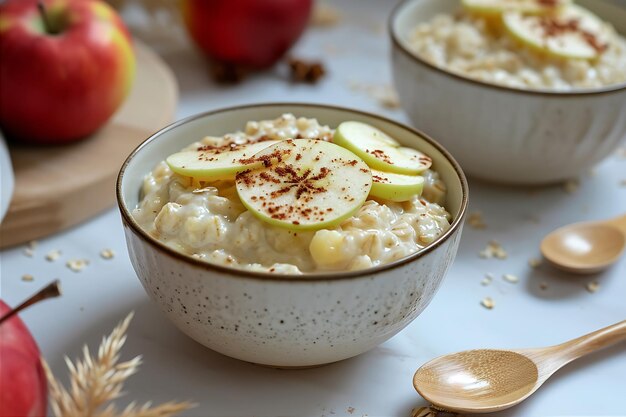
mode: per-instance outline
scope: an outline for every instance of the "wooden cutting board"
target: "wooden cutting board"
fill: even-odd
[[[124,160],[134,148],[151,134],[172,121],[175,115],[178,93],[175,77],[163,61],[143,44],[135,42],[137,65],[136,77],[132,90],[124,104],[107,124],[90,138],[75,144],[51,147],[21,146],[14,144],[9,145],[15,176],[15,189],[7,214],[0,227],[0,248],[12,246],[52,234],[84,221],[115,204],[115,179]]]

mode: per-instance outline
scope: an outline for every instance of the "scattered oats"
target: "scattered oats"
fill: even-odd
[[[349,414],[353,414],[355,410],[355,408],[353,407],[349,407],[348,406],[347,411]]]
[[[49,252],[48,252],[45,257],[46,260],[52,262],[56,261],[61,255],[61,251],[59,250],[53,250]]]
[[[396,91],[392,86],[387,84],[383,85],[370,84],[357,82],[353,80],[349,80],[349,88],[354,91],[363,92],[367,94],[371,98],[377,101],[380,106],[389,109],[398,109],[400,105],[399,99]]]
[[[594,281],[587,283],[586,286],[587,291],[591,293],[594,293],[598,291],[600,287],[600,285],[598,281]]]
[[[109,260],[113,258],[115,254],[113,250],[109,249],[105,249],[100,252],[100,256],[104,259]]]
[[[83,269],[89,264],[89,260],[85,259],[73,259],[75,260],[71,260],[67,261],[66,266],[71,270],[74,272],[79,272]]]
[[[25,274],[21,277],[22,281],[29,282],[33,281],[34,280],[34,276],[30,274]]]
[[[548,284],[545,282],[541,282],[539,285],[540,289],[543,290],[547,290],[548,288]]]
[[[508,255],[500,243],[492,239],[483,250],[479,253],[479,257],[487,259],[494,257],[498,259],[506,259]]]
[[[489,273],[486,273],[485,276],[481,282],[481,285],[486,286],[492,283],[492,282],[494,278],[493,274]]]
[[[316,2],[311,19],[312,26],[318,27],[322,27],[326,28],[335,26],[339,23],[341,19],[341,15],[337,9],[331,5],[325,4],[322,2]]]
[[[486,297],[481,301],[481,305],[487,309],[491,310],[492,309],[493,309],[495,305],[494,301],[490,297]]]
[[[389,109],[396,109],[400,108],[400,103],[398,95],[394,88],[390,86],[383,86],[375,92],[374,91],[373,96],[378,102],[382,107]]]
[[[419,408],[413,409],[411,412],[411,417],[437,417],[438,412],[430,407],[421,407]]]
[[[467,223],[472,227],[476,229],[483,229],[487,227],[486,223],[484,221],[483,217],[482,212],[478,211],[476,212],[470,213],[467,219]]]
[[[564,189],[567,193],[572,194],[579,190],[580,185],[580,181],[576,179],[572,179],[567,181],[562,185]]]
[[[510,274],[504,274],[503,277],[504,280],[510,283],[512,283],[514,284],[519,282],[519,278],[517,276]]]
[[[538,258],[530,258],[528,261],[528,265],[532,268],[537,268],[542,264],[542,260]]]

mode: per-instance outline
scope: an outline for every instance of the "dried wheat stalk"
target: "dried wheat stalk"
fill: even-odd
[[[152,408],[150,403],[139,406],[134,402],[127,406],[124,410],[120,411],[111,402],[121,396],[124,382],[132,375],[136,373],[141,362],[140,355],[127,362],[118,363],[121,349],[126,341],[126,332],[134,313],[130,313],[122,322],[118,324],[108,337],[104,337],[99,347],[97,357],[92,356],[85,344],[83,348],[83,358],[73,363],[65,356],[65,360],[70,373],[70,390],[66,389],[54,376],[44,360],[44,368],[49,382],[50,398],[52,410],[55,416],[60,417],[169,417],[191,408],[194,404],[187,402],[168,402]]]

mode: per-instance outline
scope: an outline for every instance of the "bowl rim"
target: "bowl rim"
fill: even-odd
[[[116,198],[124,225],[128,227],[145,242],[164,254],[199,268],[240,278],[276,281],[306,282],[317,281],[338,281],[348,279],[365,278],[375,274],[397,268],[420,258],[436,249],[458,232],[462,227],[468,205],[469,186],[466,178],[459,164],[445,148],[429,136],[418,130],[394,120],[372,113],[346,107],[324,104],[289,102],[265,102],[260,103],[226,107],[199,113],[182,119],[166,126],[151,135],[136,147],[125,160],[121,167],[116,180]],[[126,169],[131,162],[144,147],[164,134],[186,123],[212,115],[240,110],[272,106],[322,108],[350,112],[395,125],[421,138],[436,149],[451,165],[460,182],[462,195],[458,214],[451,224],[449,229],[440,236],[432,243],[410,255],[387,264],[361,270],[352,271],[305,273],[301,275],[287,274],[275,274],[267,272],[251,271],[216,264],[201,260],[173,249],[148,234],[134,219],[123,197],[122,186]]]
[[[518,94],[542,97],[575,98],[579,98],[582,96],[592,96],[608,94],[626,91],[626,82],[606,86],[598,88],[577,89],[565,91],[542,89],[526,89],[487,82],[457,73],[451,71],[433,64],[420,57],[406,48],[400,40],[400,36],[395,30],[395,23],[406,7],[411,3],[417,2],[423,0],[403,0],[395,6],[390,15],[387,22],[387,30],[389,34],[393,48],[402,52],[415,62],[442,74],[454,79],[490,89],[502,91],[506,91]]]

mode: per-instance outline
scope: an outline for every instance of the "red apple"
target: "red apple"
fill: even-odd
[[[15,315],[0,324],[0,416],[26,416],[30,417],[46,415],[47,403],[47,386],[46,377],[41,362],[39,350],[28,329],[18,316]],[[11,310],[4,302],[0,299],[0,318]]]
[[[71,142],[85,137],[101,127],[113,114],[127,96],[134,77],[135,61],[129,33],[120,18],[112,8],[101,0],[42,0],[43,8],[38,10],[38,0],[8,0],[0,5],[0,55],[2,62],[0,66],[0,126],[8,136],[27,142],[52,144]]]
[[[301,35],[307,25],[312,7],[312,0],[183,0],[182,4],[184,20],[191,37],[206,54],[216,60],[230,64],[259,68],[269,67],[282,57]]]

